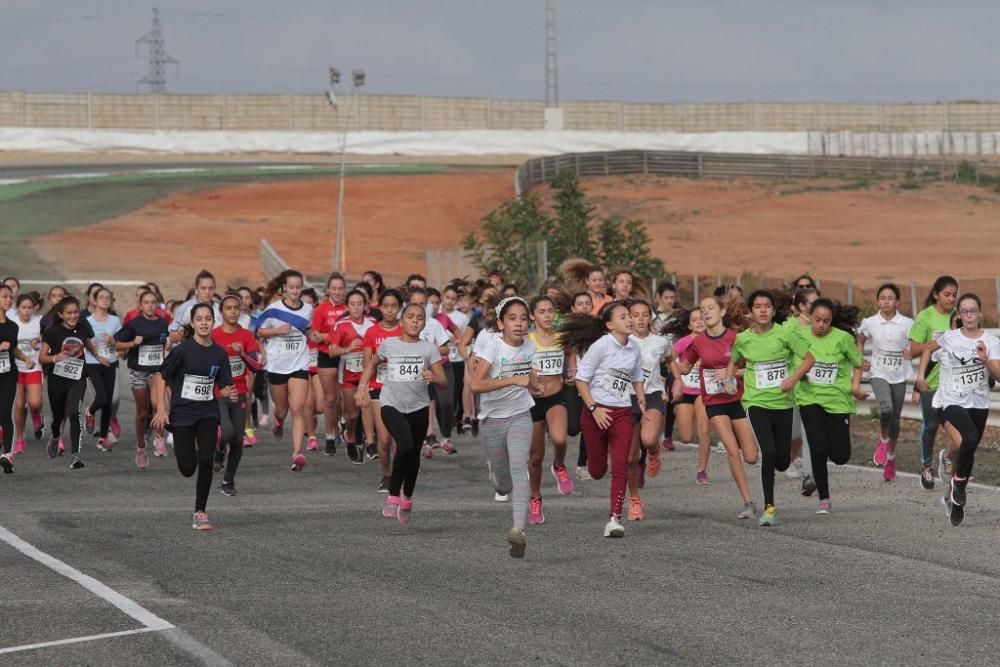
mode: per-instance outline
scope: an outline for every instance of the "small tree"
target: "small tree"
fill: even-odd
[[[657,278],[665,274],[665,266],[661,260],[652,256],[649,250],[650,237],[643,222],[638,220],[622,220],[615,218],[607,218],[600,222],[595,231],[596,262],[608,268],[617,267],[627,268],[639,275],[649,278]]]
[[[549,236],[552,226],[552,219],[542,213],[540,198],[536,193],[527,193],[504,202],[499,208],[484,217],[480,233],[471,232],[464,237],[462,246],[477,268],[484,273],[494,270],[500,271],[508,281],[513,282],[526,289],[536,288],[544,278],[544,267],[539,266],[539,244]]]
[[[591,227],[595,206],[587,201],[585,194],[580,185],[576,172],[566,170],[558,174],[551,184],[554,191],[556,218],[550,239],[548,252],[551,266],[560,266],[566,259],[577,257],[592,259],[595,253]]]

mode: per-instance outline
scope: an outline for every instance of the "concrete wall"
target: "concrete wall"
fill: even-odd
[[[261,94],[253,95],[175,95],[80,93],[29,93],[16,91],[0,93],[0,127],[59,127],[140,130],[225,130],[332,131],[341,128],[341,115],[348,107],[352,130],[414,131],[491,129],[504,130],[543,129],[543,105],[540,101],[481,98],[371,95],[339,98],[337,108],[330,107],[324,95]],[[886,104],[762,103],[647,104],[604,102],[563,102],[565,130],[681,131],[685,132],[843,130],[861,131],[1000,130],[1000,103]]]

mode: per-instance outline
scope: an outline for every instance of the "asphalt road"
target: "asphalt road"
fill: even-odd
[[[922,491],[914,477],[885,484],[877,473],[845,468],[832,474],[833,515],[814,516],[815,500],[798,496],[796,481],[778,476],[779,526],[768,529],[734,519],[740,503],[721,456],[713,455],[710,486],[694,485],[694,452],[681,449],[667,455],[663,473],[645,487],[647,521],[629,523],[624,540],[601,538],[607,507],[608,480],[579,482],[573,497],[559,497],[550,478],[544,484],[546,524],[529,527],[527,556],[521,561],[508,557],[505,541],[511,506],[494,502],[479,444],[461,437],[454,457],[438,453],[422,467],[411,526],[381,517],[377,465],[351,466],[342,452],[333,458],[313,454],[302,474],[288,471],[289,446],[267,437],[246,455],[237,480],[240,496],[228,499],[214,489],[208,506],[217,530],[198,534],[190,529],[195,481],[181,477],[172,458],[151,460],[148,470],[137,471],[124,440],[109,454],[85,444],[86,469],[70,471],[67,459],[48,460],[40,443],[31,442],[12,476],[0,475],[0,525],[36,548],[94,578],[169,623],[173,629],[0,654],[2,665],[125,664],[499,664],[789,664],[820,660],[825,664],[962,662],[995,665],[995,619],[1000,616],[997,545],[1000,493],[973,489],[964,526],[951,528],[937,494]],[[143,628],[142,624],[72,580],[1,542],[0,649]]]

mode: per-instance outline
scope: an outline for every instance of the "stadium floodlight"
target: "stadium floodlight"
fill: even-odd
[[[339,69],[331,66],[329,69],[329,80],[331,85],[336,85],[340,83],[341,73]]]
[[[363,69],[352,69],[350,82],[346,85],[349,95],[347,104],[341,107],[338,103],[334,88],[341,84],[341,72],[337,67],[329,66],[329,79],[330,87],[326,94],[327,101],[332,108],[336,108],[341,127],[340,167],[335,236],[332,265],[335,271],[343,271],[346,263],[346,257],[344,235],[344,221],[343,217],[346,162],[347,133],[350,124],[351,102],[353,97],[355,113],[359,108],[358,89],[364,86],[366,81],[366,75]]]
[[[353,85],[356,88],[364,86],[366,76],[364,70],[359,69],[355,69],[352,71]]]

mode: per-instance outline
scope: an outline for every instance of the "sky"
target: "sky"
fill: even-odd
[[[320,92],[327,89],[327,66],[367,71],[366,93],[545,99],[545,0],[165,0],[0,0],[0,90],[136,92],[149,67],[147,47],[135,41],[150,30],[153,6],[159,6],[167,52],[180,62],[166,71],[169,93]],[[557,0],[559,93],[562,100],[615,100],[641,102],[810,101],[849,102],[922,102],[1000,99],[1000,59],[995,26],[1000,25],[1000,2],[979,0],[945,3],[920,0],[795,0]]]

